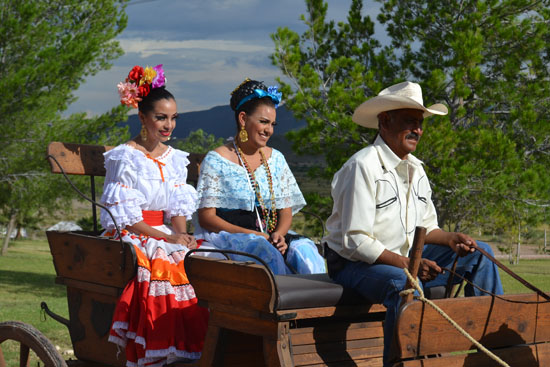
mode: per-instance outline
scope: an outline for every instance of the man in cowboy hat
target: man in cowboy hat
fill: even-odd
[[[449,274],[442,274],[441,266],[450,268],[456,253],[460,256],[456,270],[480,287],[496,294],[503,293],[498,271],[495,265],[474,249],[479,246],[491,253],[490,245],[475,241],[468,235],[456,232],[448,232],[438,228],[437,215],[431,197],[432,191],[421,161],[412,155],[423,133],[422,125],[424,118],[433,115],[447,115],[447,108],[441,104],[435,104],[427,108],[423,105],[422,92],[418,83],[404,82],[385,88],[378,95],[361,104],[355,111],[352,119],[355,123],[370,128],[378,129],[379,133],[374,143],[355,153],[333,177],[331,193],[334,201],[333,211],[327,222],[328,235],[323,240],[328,245],[327,260],[331,277],[343,286],[353,288],[371,302],[384,304],[387,309],[385,324],[384,365],[389,365],[389,349],[400,302],[399,292],[405,287],[406,277],[402,269],[408,266],[408,253],[413,241],[415,227],[422,226],[427,229],[426,244],[420,266],[419,277],[427,288],[446,284]],[[484,294],[468,284],[465,288],[466,297]]]

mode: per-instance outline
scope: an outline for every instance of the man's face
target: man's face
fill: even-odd
[[[407,155],[415,151],[419,140],[422,135],[423,111],[415,109],[400,109],[380,113],[379,120],[380,135],[386,143],[399,158],[406,159]]]

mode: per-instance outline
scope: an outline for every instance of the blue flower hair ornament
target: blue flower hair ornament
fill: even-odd
[[[277,91],[278,86],[270,86],[267,91],[260,89],[255,89],[253,93],[247,96],[240,101],[234,110],[238,110],[244,103],[256,98],[260,98],[269,97],[275,105],[276,109],[281,102],[282,96],[282,92]]]

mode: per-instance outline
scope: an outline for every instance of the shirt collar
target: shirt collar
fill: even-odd
[[[380,158],[382,165],[387,169],[395,169],[402,161],[391,149],[383,140],[379,134],[374,143],[376,149]],[[420,166],[424,163],[412,154],[408,154],[406,160],[414,166]]]

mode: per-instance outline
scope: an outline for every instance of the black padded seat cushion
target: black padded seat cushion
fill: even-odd
[[[352,289],[345,288],[331,280],[328,274],[295,274],[291,275],[276,275],[275,280],[278,293],[278,301],[275,309],[279,310],[322,307],[341,305],[348,305],[369,304],[365,299]]]

